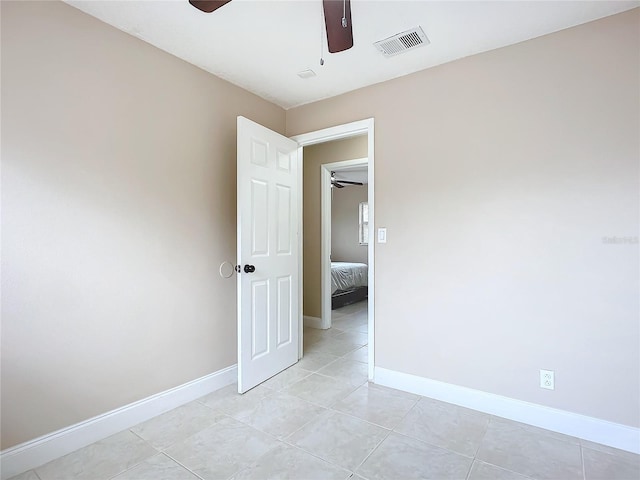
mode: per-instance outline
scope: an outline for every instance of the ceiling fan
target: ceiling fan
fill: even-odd
[[[343,188],[346,186],[353,185],[357,185],[361,186],[365,185],[361,182],[356,182],[344,180],[340,180],[335,178],[335,171],[334,173],[332,170],[330,180],[331,178],[331,185],[332,187]]]
[[[322,0],[324,13],[328,45],[328,49],[330,53],[337,53],[348,49],[353,46],[353,39],[351,17],[350,0]],[[189,0],[189,3],[203,12],[210,13],[230,2],[232,0]]]

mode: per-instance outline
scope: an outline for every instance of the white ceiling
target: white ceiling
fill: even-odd
[[[69,4],[85,12],[281,106],[288,108],[330,97],[467,56],[519,42],[637,7],[640,1],[440,1],[352,0],[354,48],[335,54],[327,54],[321,0],[235,0],[211,14],[202,13],[184,0],[121,1],[117,0],[64,0]],[[431,44],[386,59],[372,44],[376,41],[417,26],[422,26]],[[298,78],[297,71],[313,69],[318,76],[307,79]],[[321,39],[324,50],[325,66],[319,66]]]

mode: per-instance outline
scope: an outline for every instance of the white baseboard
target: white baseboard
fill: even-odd
[[[179,386],[84,421],[0,452],[0,461],[1,479],[4,480],[44,464],[114,434],[132,427],[142,422],[192,401],[230,384],[237,380],[237,365],[226,368]]]
[[[558,409],[548,407],[502,396],[391,370],[375,367],[374,377],[377,384],[432,398],[508,419],[617,448],[640,455],[640,429]]]
[[[322,319],[317,317],[308,316],[304,315],[306,316],[303,316],[303,323],[305,327],[309,327],[313,328],[322,329]]]

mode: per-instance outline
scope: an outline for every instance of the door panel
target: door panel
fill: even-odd
[[[297,143],[242,117],[238,117],[238,153],[237,220],[238,264],[241,268],[238,277],[238,390],[241,394],[297,362],[298,356],[299,321],[298,317],[299,287],[298,216],[299,200]],[[254,272],[244,270],[247,265],[255,266]]]
[[[278,278],[278,303],[277,312],[278,332],[277,347],[279,348],[291,342],[292,321],[291,302],[291,276],[287,276]]]

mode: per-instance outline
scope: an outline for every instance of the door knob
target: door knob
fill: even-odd
[[[255,272],[255,267],[256,266],[247,264],[247,265],[244,266],[244,272],[247,273],[251,273]]]

